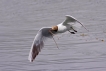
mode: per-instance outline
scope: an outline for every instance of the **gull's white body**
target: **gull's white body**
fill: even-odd
[[[36,35],[31,48],[30,50],[28,60],[29,58],[30,62],[34,62],[33,61],[39,53],[44,46],[44,41],[46,38],[50,38],[54,36],[51,36],[50,32],[48,31],[52,28],[50,26],[49,28],[47,27],[43,28],[42,28],[38,31],[37,35]],[[78,29],[79,27],[80,29],[82,25],[83,26],[81,23],[71,16],[67,15],[65,20],[61,23],[56,26],[58,26],[58,30],[57,30],[56,34],[61,33],[63,33],[70,30],[74,31]]]
[[[63,22],[57,25],[58,26],[58,31],[57,31],[58,33],[63,33],[66,32],[66,31],[71,30],[73,31],[73,29],[75,30],[78,30],[79,28],[81,28],[82,24],[77,20],[75,18],[69,15],[66,15],[66,19]],[[69,27],[72,27],[72,28]],[[74,28],[72,29],[72,28]]]
[[[69,24],[63,25],[62,23],[57,25],[58,26],[58,30],[57,33],[63,33],[67,31],[68,29],[69,31],[71,26]]]

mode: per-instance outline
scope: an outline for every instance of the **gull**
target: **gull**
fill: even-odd
[[[33,61],[39,53],[44,46],[44,43],[47,38],[53,38],[54,41],[57,47],[58,47],[56,42],[53,36],[57,34],[66,32],[67,31],[72,34],[74,34],[78,31],[76,30],[82,27],[82,26],[87,30],[82,24],[83,23],[81,23],[76,19],[73,17],[69,15],[66,15],[66,19],[61,23],[55,26],[49,27],[44,27],[40,29],[35,37],[35,38],[32,44],[29,54],[28,60],[31,62],[33,62]]]

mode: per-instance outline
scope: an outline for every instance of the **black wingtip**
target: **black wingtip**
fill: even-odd
[[[34,44],[32,51],[32,57],[31,62],[33,62],[36,57],[39,53],[38,49],[36,48],[39,48],[35,45]]]

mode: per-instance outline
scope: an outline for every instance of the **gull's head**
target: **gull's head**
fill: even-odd
[[[54,26],[50,29],[53,31],[57,32],[58,30],[58,26]]]

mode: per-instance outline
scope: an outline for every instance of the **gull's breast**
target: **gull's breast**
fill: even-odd
[[[56,25],[58,26],[58,31],[56,32],[61,33],[62,33],[66,32],[68,28],[67,27],[67,26],[60,24]]]

